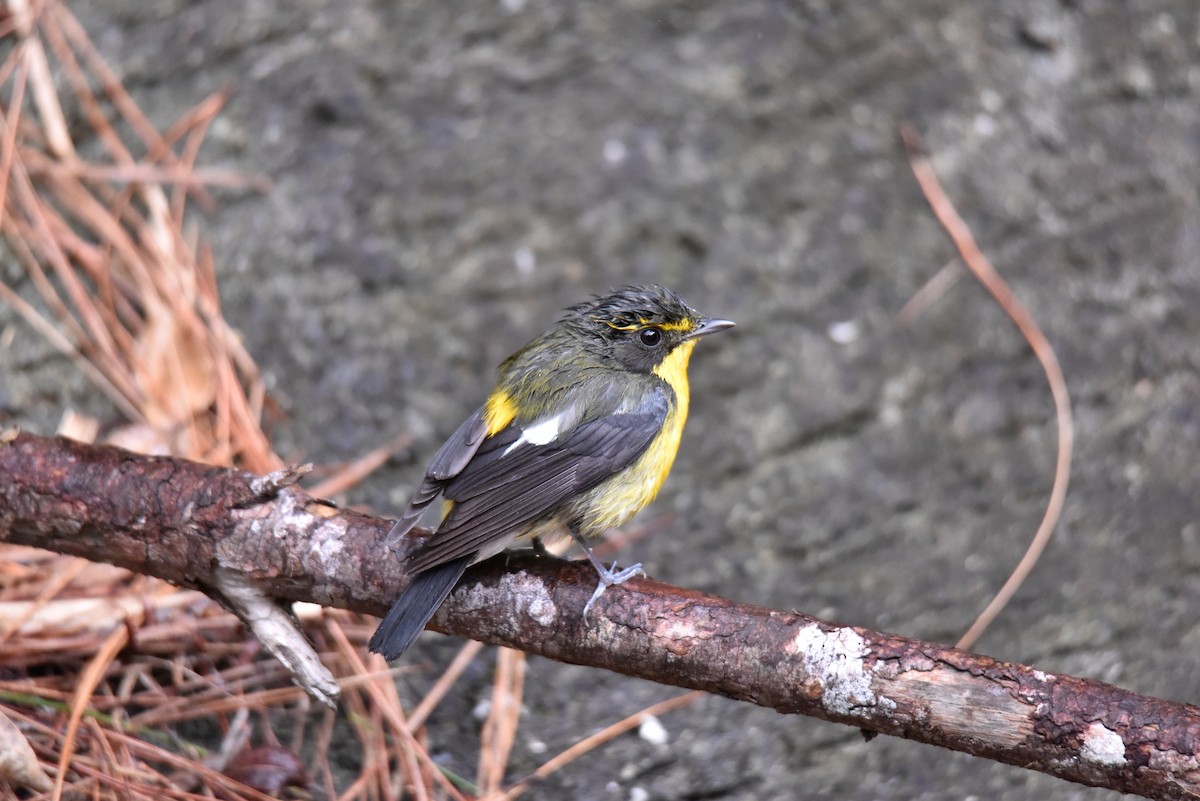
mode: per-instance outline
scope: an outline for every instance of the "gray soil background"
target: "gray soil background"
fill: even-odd
[[[981,244],[1055,344],[1072,393],[1079,440],[1066,515],[1042,563],[977,648],[984,653],[1180,701],[1200,701],[1200,405],[1200,168],[1200,9],[1190,0],[829,3],[495,2],[89,2],[75,8],[136,99],[162,127],[215,89],[235,90],[203,152],[203,163],[264,174],[275,184],[268,195],[223,193],[220,213],[199,222],[214,245],[227,318],[242,331],[289,417],[272,432],[285,457],[334,463],[409,431],[415,446],[357,490],[350,501],[393,514],[404,504],[425,459],[487,391],[494,366],[572,303],[616,285],[653,279],[676,288],[700,310],[739,321],[738,329],[703,342],[692,359],[693,411],[674,473],[644,522],[671,511],[675,518],[622,553],[660,579],[724,596],[942,642],[954,642],[1015,564],[1040,519],[1056,456],[1052,401],[1029,349],[983,290],[966,277],[912,325],[897,327],[895,312],[954,256],[912,179],[896,129],[909,120],[923,133],[940,176]],[[665,746],[626,736],[578,761],[529,793],[529,799],[1102,799],[1114,794],[891,738],[865,743],[857,731],[713,697],[664,719]],[[512,777],[597,728],[678,691],[601,672],[533,659]],[[17,326],[14,341],[0,352],[0,419],[49,434],[66,406],[109,417],[105,401],[4,307],[0,327]],[[458,774],[473,775],[479,734],[472,709],[489,694],[490,655],[431,723],[431,746]],[[408,659],[431,669],[402,679],[410,698],[434,679],[458,643],[429,634]]]

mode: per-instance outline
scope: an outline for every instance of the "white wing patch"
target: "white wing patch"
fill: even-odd
[[[536,423],[524,429],[520,437],[507,448],[501,456],[507,455],[515,449],[524,444],[545,445],[554,441],[571,421],[573,416],[574,407],[572,406],[556,415]]]

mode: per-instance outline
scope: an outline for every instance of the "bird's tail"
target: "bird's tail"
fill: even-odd
[[[369,644],[369,651],[381,654],[389,661],[396,659],[411,646],[426,624],[453,588],[463,573],[473,560],[473,554],[427,569],[417,574],[393,605],[376,630]]]

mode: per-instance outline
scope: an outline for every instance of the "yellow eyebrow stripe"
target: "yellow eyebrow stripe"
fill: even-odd
[[[596,320],[615,330],[624,331],[633,331],[650,327],[655,327],[665,331],[673,331],[690,332],[696,327],[694,322],[690,320],[684,320],[661,323],[656,323],[645,318],[639,317],[639,324],[618,325],[611,321],[600,319]]]

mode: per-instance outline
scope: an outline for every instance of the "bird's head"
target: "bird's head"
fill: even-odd
[[[667,288],[654,284],[627,287],[570,308],[559,324],[573,331],[593,354],[606,360],[613,360],[624,369],[647,374],[656,372],[669,356],[683,345],[683,366],[697,338],[732,327],[734,323],[727,320],[707,318],[688,306],[679,295]]]

